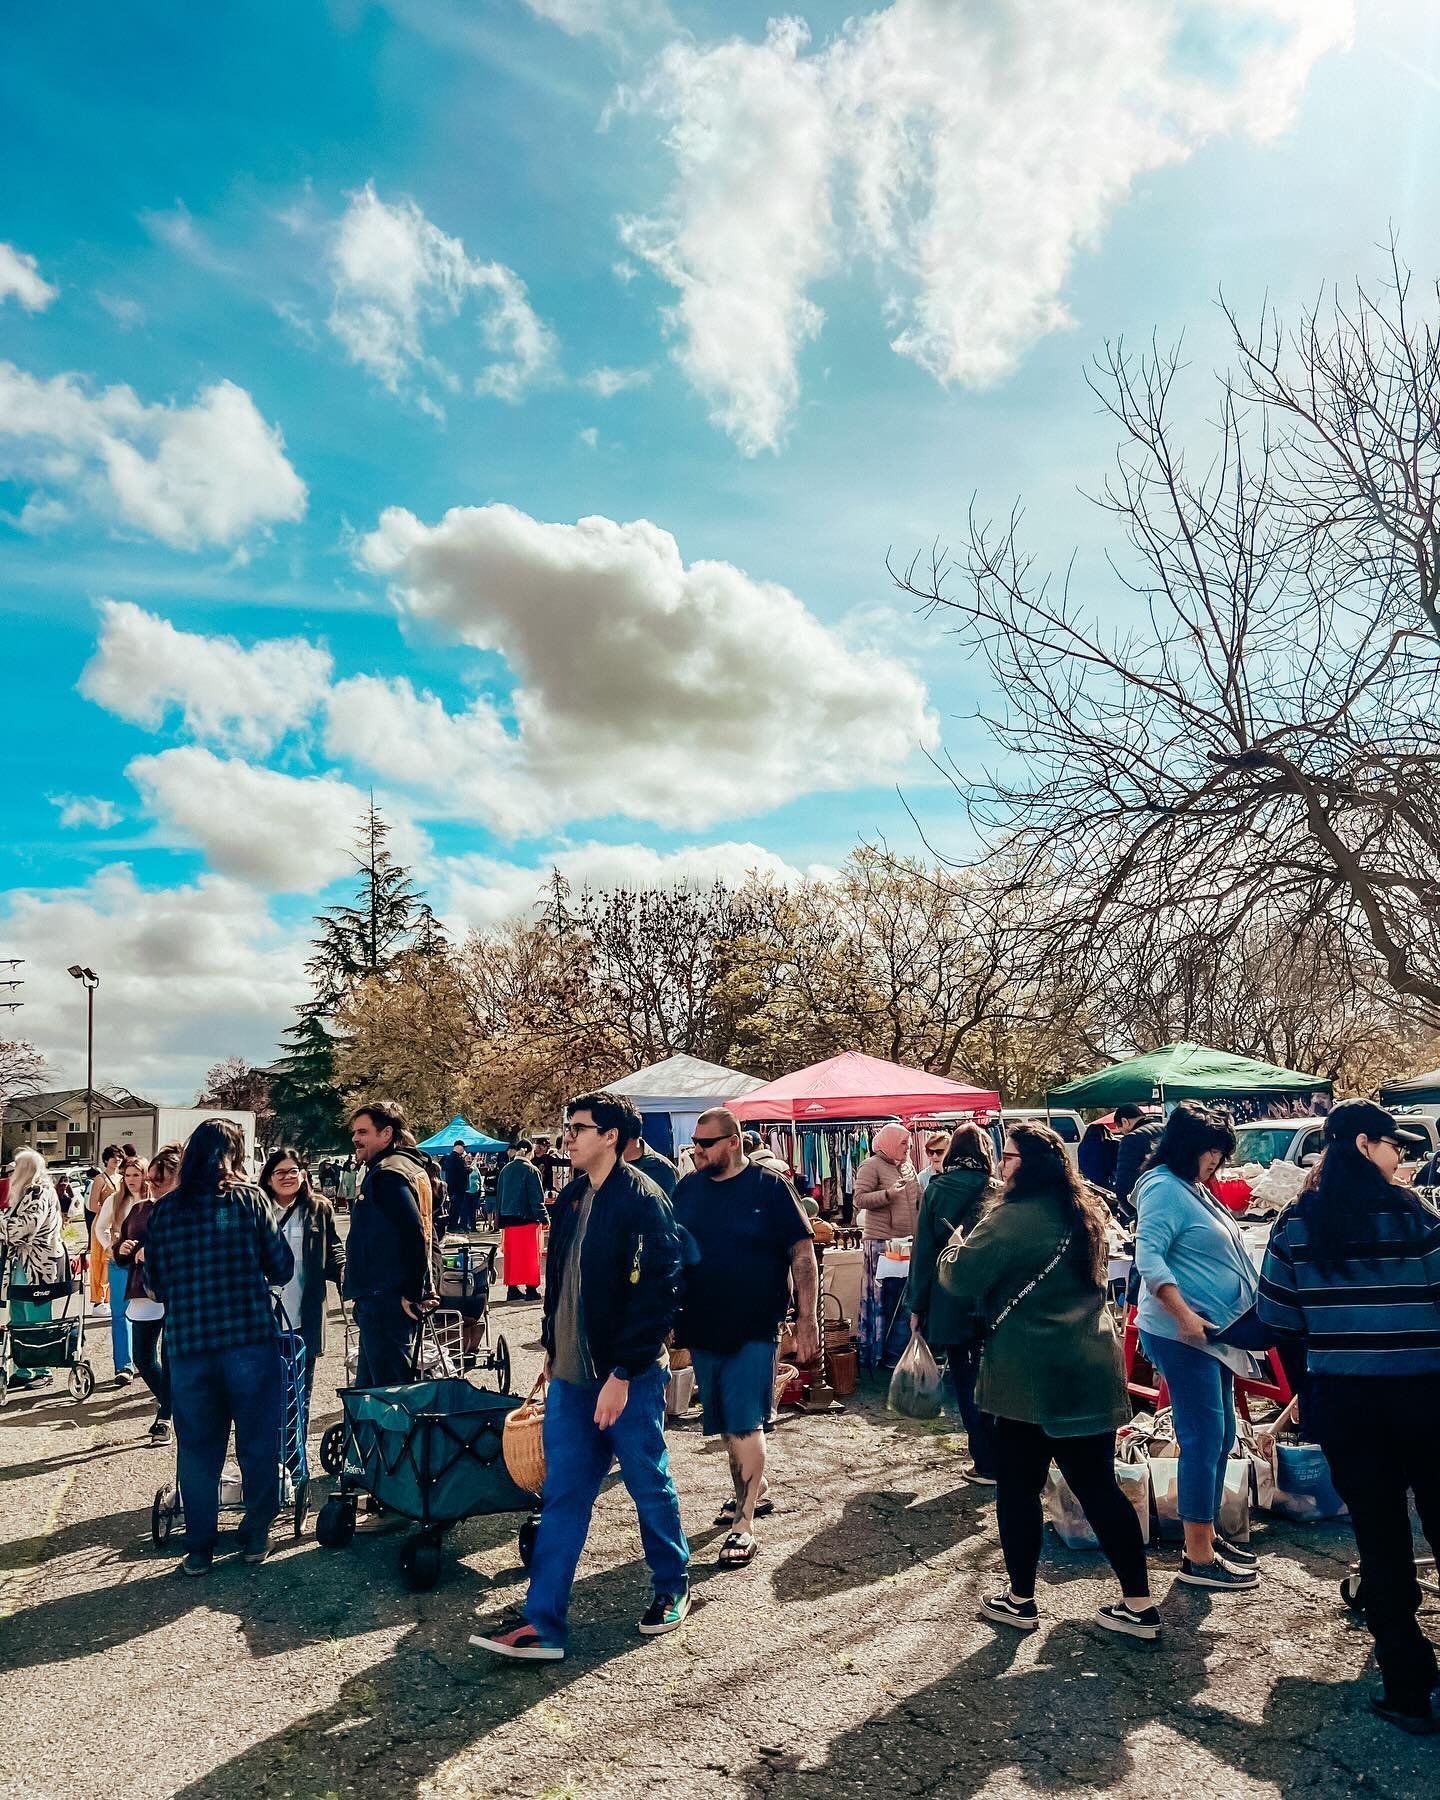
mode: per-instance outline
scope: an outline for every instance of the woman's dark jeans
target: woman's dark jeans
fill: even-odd
[[[1052,1437],[1036,1424],[1000,1418],[993,1420],[997,1458],[997,1522],[1011,1593],[1024,1600],[1033,1597],[1043,1537],[1042,1493],[1052,1459],[1058,1464],[1120,1583],[1123,1596],[1149,1595],[1145,1542],[1136,1511],[1119,1486],[1114,1470],[1115,1431],[1079,1437]]]
[[[971,1456],[977,1474],[993,1478],[996,1473],[993,1427],[976,1405],[974,1396],[982,1346],[978,1343],[947,1347],[946,1354],[950,1382],[957,1409],[965,1427]]]
[[[177,1441],[179,1482],[185,1515],[188,1550],[204,1554],[213,1552],[218,1534],[219,1486],[233,1421],[245,1506],[240,1532],[244,1549],[262,1548],[279,1506],[279,1476],[283,1399],[282,1367],[278,1343],[272,1339],[223,1350],[172,1355],[171,1362],[172,1399]]]
[[[170,1366],[163,1335],[164,1317],[151,1320],[130,1320],[132,1350],[138,1373],[157,1401],[158,1419],[168,1421],[172,1413]]]

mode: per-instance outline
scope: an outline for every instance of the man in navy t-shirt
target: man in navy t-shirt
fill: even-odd
[[[744,1567],[755,1556],[754,1517],[772,1511],[766,1479],[764,1427],[772,1408],[777,1334],[788,1309],[792,1276],[797,1298],[797,1354],[805,1362],[819,1354],[817,1314],[818,1272],[810,1225],[785,1181],[747,1161],[736,1116],[723,1107],[706,1112],[698,1119],[693,1136],[695,1171],[678,1183],[672,1204],[675,1218],[695,1239],[700,1259],[685,1268],[685,1290],[675,1332],[677,1343],[691,1350],[702,1395],[705,1434],[722,1434],[729,1456],[734,1492],[715,1523],[732,1526],[720,1550],[720,1567]]]

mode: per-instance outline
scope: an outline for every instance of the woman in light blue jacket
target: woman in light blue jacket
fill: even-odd
[[[1227,1122],[1192,1101],[1177,1105],[1133,1193],[1137,1209],[1136,1268],[1143,1284],[1137,1319],[1144,1353],[1168,1384],[1179,1446],[1178,1501],[1186,1541],[1179,1582],[1215,1590],[1254,1588],[1257,1580],[1255,1556],[1217,1533],[1227,1460],[1235,1435],[1234,1376],[1255,1371],[1249,1352],[1216,1341],[1215,1334],[1230,1327],[1254,1306],[1259,1280],[1235,1220],[1203,1186],[1235,1148],[1235,1137]]]

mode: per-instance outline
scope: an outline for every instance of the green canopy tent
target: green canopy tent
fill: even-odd
[[[1422,1105],[1440,1103],[1440,1067],[1429,1072],[1383,1085],[1380,1090],[1381,1103],[1387,1106]]]
[[[1220,1100],[1230,1098],[1290,1095],[1332,1090],[1332,1083],[1324,1077],[1306,1074],[1188,1042],[1178,1042],[1049,1090],[1047,1101],[1081,1109],[1100,1109],[1128,1101],[1175,1101],[1188,1098]]]

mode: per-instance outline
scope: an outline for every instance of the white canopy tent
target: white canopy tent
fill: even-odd
[[[714,1107],[728,1105],[763,1084],[755,1077],[684,1054],[678,1054],[607,1085],[608,1091],[627,1096],[644,1117],[646,1142],[663,1154],[672,1157],[692,1138],[694,1125],[702,1113]]]

